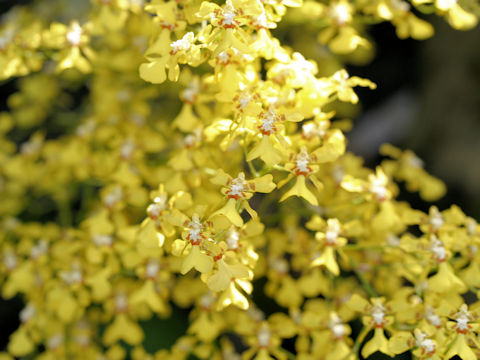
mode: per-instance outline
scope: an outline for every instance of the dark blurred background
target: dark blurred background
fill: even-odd
[[[359,95],[365,110],[356,121],[350,136],[350,150],[365,157],[369,165],[374,166],[378,161],[378,147],[386,141],[405,149],[410,148],[423,160],[428,171],[446,182],[448,189],[447,195],[437,203],[442,209],[456,203],[470,216],[480,219],[480,142],[478,137],[480,133],[480,27],[470,31],[455,31],[442,19],[433,16],[427,19],[435,25],[435,36],[427,41],[397,40],[392,25],[385,23],[372,28],[371,34],[377,44],[377,54],[373,62],[366,66],[349,68],[350,73],[368,78],[377,83],[378,87],[375,91],[359,89]],[[426,205],[418,202],[418,208]]]

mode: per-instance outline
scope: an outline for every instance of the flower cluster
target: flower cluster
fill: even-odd
[[[425,39],[433,34],[433,27],[414,13],[437,13],[457,29],[471,29],[478,22],[479,10],[474,1],[380,0],[346,1],[256,0],[194,1],[92,0],[88,10],[78,4],[63,10],[61,1],[39,2],[13,9],[3,18],[0,30],[0,79],[18,78],[18,90],[6,99],[10,111],[0,113],[0,286],[3,299],[19,296],[25,303],[16,329],[0,359],[31,356],[41,360],[62,359],[203,359],[355,359],[378,351],[390,356],[408,351],[417,359],[448,359],[456,355],[465,360],[479,358],[480,226],[455,206],[442,211],[433,205],[427,214],[397,199],[400,182],[429,202],[444,195],[444,183],[425,172],[422,161],[413,153],[385,144],[380,151],[386,158],[374,171],[362,165],[362,159],[346,151],[346,121],[334,112],[340,103],[358,103],[354,87],[376,88],[371,81],[350,75],[341,67],[329,74],[273,36],[273,30],[282,23],[315,23],[319,43],[327,49],[332,67],[339,65],[335,54],[349,55],[372,46],[365,36],[366,24],[390,20],[401,38]],[[179,307],[191,312],[186,332],[167,348],[146,346],[150,320],[171,318]],[[268,298],[274,306],[263,305],[258,296]]]

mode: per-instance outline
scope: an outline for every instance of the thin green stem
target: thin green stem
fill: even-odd
[[[352,259],[350,259],[350,264],[352,268],[360,282],[362,286],[366,292],[370,297],[378,297],[378,295],[372,286],[360,271],[357,270],[357,266],[356,262]]]
[[[66,192],[63,192],[57,196],[56,199],[57,206],[58,210],[58,220],[59,224],[63,227],[68,227],[72,225],[72,214],[68,197],[68,193],[67,195]]]
[[[289,359],[295,359],[297,358],[296,355],[287,350],[283,348],[279,348],[280,351],[284,353],[287,357]]]
[[[248,152],[247,147],[246,137],[246,133],[244,133],[243,142],[242,146],[245,158],[246,163],[247,162],[249,169],[251,173],[254,177],[258,177],[259,175],[258,171],[255,168],[252,162],[251,161],[247,161]]]
[[[343,250],[373,250],[373,249],[378,250],[382,250],[386,247],[383,245],[379,245],[375,244],[375,245],[372,244],[368,245],[354,244],[350,244],[342,247]]]

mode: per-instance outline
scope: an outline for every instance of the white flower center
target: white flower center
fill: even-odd
[[[62,334],[56,334],[48,339],[47,346],[50,349],[55,349],[59,347],[63,342],[64,338]]]
[[[443,10],[445,10],[449,9],[453,7],[457,4],[457,0],[438,0],[437,5],[437,7]]]
[[[258,332],[257,337],[259,346],[262,347],[268,347],[270,343],[271,334],[270,331],[267,326],[262,326]]]
[[[193,43],[194,37],[194,36],[193,32],[188,32],[183,38],[175,41],[170,44],[172,54],[176,54],[180,51],[188,51],[191,47]]]
[[[438,240],[433,234],[430,240],[430,250],[433,254],[434,259],[438,261],[439,262],[441,262],[445,260],[447,256],[446,250],[442,241]]]
[[[275,125],[276,119],[277,121],[275,113],[271,110],[268,111],[268,112],[264,114],[262,119],[262,123],[260,127],[263,133],[266,134],[271,134],[275,132],[276,130]]]
[[[330,17],[334,20],[337,25],[343,25],[351,21],[352,17],[351,18],[350,10],[348,5],[343,3],[340,3],[333,5],[330,9],[329,13]]]
[[[249,95],[245,95],[241,97],[240,97],[238,101],[239,103],[239,108],[242,109],[246,107],[250,102],[251,101],[251,97]]]
[[[2,37],[0,37],[0,51],[5,50],[9,42],[6,38]]]
[[[70,28],[70,31],[66,34],[66,38],[69,45],[75,47],[75,46],[79,46],[81,42],[81,38],[83,30],[82,29],[78,23],[74,23]]]
[[[17,265],[17,258],[13,251],[9,250],[4,254],[4,261],[5,265],[8,270],[13,270]]]
[[[33,247],[32,248],[30,252],[30,255],[32,259],[36,259],[42,255],[46,254],[46,253],[48,250],[48,243],[46,240],[42,239]]]
[[[430,354],[434,353],[436,348],[436,344],[430,339],[426,338],[427,336],[426,334],[420,331],[418,333],[416,330],[415,335],[417,346],[418,346],[422,348],[426,354]]]
[[[428,307],[425,314],[427,320],[433,325],[437,327],[441,326],[441,321],[440,317],[436,314],[435,314],[433,309],[432,307]]]
[[[143,7],[145,3],[145,1],[143,0],[129,0],[130,4],[134,6],[141,7]]]
[[[330,318],[329,325],[329,327],[333,334],[335,338],[335,339],[339,339],[343,338],[347,331],[346,326],[343,324],[341,319],[337,314],[333,313]]]
[[[154,203],[149,205],[147,209],[147,213],[152,217],[155,218],[159,217],[164,210],[166,210],[167,206],[167,195],[165,194],[161,194],[161,195],[154,198]]]
[[[400,241],[401,241],[399,237],[391,233],[387,235],[387,240],[386,238],[387,245],[393,247],[397,247],[400,245]]]
[[[117,92],[117,99],[121,102],[127,102],[131,97],[131,92],[127,89],[122,89]]]
[[[339,84],[345,86],[349,78],[349,74],[344,70],[345,71],[340,70],[340,71],[335,72],[333,76],[332,75],[333,80],[337,82]]]
[[[268,21],[265,13],[263,12],[262,14],[255,19],[254,18],[253,24],[255,27],[260,28],[267,28],[268,26]]]
[[[252,319],[257,322],[263,321],[265,318],[265,316],[263,312],[259,309],[255,307],[251,306],[247,309],[246,314]]]
[[[81,283],[83,279],[82,271],[81,270],[78,266],[74,266],[70,271],[61,271],[60,276],[68,285],[77,284]]]
[[[375,304],[372,310],[371,315],[376,326],[381,327],[383,327],[385,321],[384,316],[385,318],[385,309],[383,305],[381,304]]]
[[[295,163],[297,172],[301,174],[301,173],[306,174],[310,172],[312,172],[311,171],[308,166],[311,160],[310,156],[308,154],[305,150],[303,150],[296,156]]]
[[[196,241],[201,240],[201,229],[197,228],[191,228],[189,232],[189,236],[191,240]]]
[[[153,259],[149,261],[146,266],[146,273],[147,277],[151,278],[155,278],[157,276],[158,272],[160,269],[160,265],[158,261]]]
[[[459,330],[464,331],[468,330],[468,327],[469,319],[466,315],[462,315],[456,319],[457,324],[456,325],[455,327]]]
[[[475,255],[478,251],[478,246],[476,245],[469,245],[469,249],[472,255]]]
[[[375,312],[372,314],[375,324],[380,325],[382,325],[384,321],[384,316],[386,315],[382,312]]]
[[[281,274],[284,274],[288,272],[288,264],[286,260],[284,259],[274,259],[271,264],[274,270]]]
[[[127,140],[122,146],[120,151],[122,158],[126,159],[130,159],[131,156],[136,147],[133,141],[129,140]]]
[[[122,312],[126,310],[128,306],[128,300],[127,296],[123,293],[121,293],[116,295],[114,300],[115,304],[115,308],[117,312]]]
[[[436,347],[435,343],[430,339],[425,339],[421,344],[420,346],[424,349],[427,354],[433,353],[435,351]]]
[[[228,64],[230,60],[230,56],[227,51],[222,51],[217,55],[219,63],[223,64],[221,65],[226,65]]]
[[[35,316],[36,312],[36,309],[34,305],[33,304],[29,304],[24,308],[22,309],[19,315],[21,322],[24,323],[31,319],[31,318]]]
[[[472,218],[468,218],[467,221],[467,225],[466,225],[469,235],[473,236],[476,234],[477,222],[476,220]]]
[[[374,176],[370,177],[370,182],[369,191],[374,194],[377,199],[385,199],[387,196],[388,192],[386,187],[383,181],[380,179]]]
[[[303,124],[302,127],[302,134],[304,138],[308,139],[312,139],[313,137],[320,136],[320,137],[324,136],[326,132],[325,129],[321,129],[313,122],[308,122],[310,123]]]
[[[75,342],[79,344],[79,345],[84,347],[89,345],[90,343],[90,338],[88,335],[84,334],[80,335],[78,335],[74,336],[74,338]]]
[[[142,114],[136,113],[134,113],[130,115],[130,121],[134,124],[138,126],[144,125],[145,123],[145,118]]]
[[[330,327],[330,328],[334,336],[334,337],[338,339],[343,338],[346,333],[346,328],[344,324],[336,324]]]
[[[99,246],[111,246],[113,242],[113,237],[110,235],[94,235],[92,239],[95,245]]]
[[[325,234],[326,241],[328,245],[334,245],[338,242],[337,241],[340,231],[340,226],[338,222],[336,221],[329,221],[327,227]]]
[[[238,243],[240,239],[240,235],[238,231],[232,229],[229,233],[229,234],[226,240],[228,247],[232,250],[234,250],[238,248]]]
[[[201,297],[200,300],[200,306],[206,309],[210,309],[213,304],[215,300],[215,299],[211,293],[209,292]]]
[[[244,196],[243,191],[245,191],[245,184],[246,186],[245,178],[243,174],[239,174],[239,176],[231,181],[229,195],[233,197],[242,197]]]
[[[76,131],[76,134],[82,137],[90,134],[93,132],[96,126],[95,121],[89,120],[83,124],[79,125]]]
[[[184,99],[188,102],[190,103],[194,103],[197,95],[198,93],[198,89],[192,88],[188,88],[184,91],[183,95]]]
[[[409,165],[416,168],[423,168],[424,164],[424,163],[421,159],[414,155],[408,157],[408,161],[407,159]],[[399,3],[407,5],[407,10],[404,11],[407,11],[409,10],[409,5],[403,1],[399,1]]]
[[[230,11],[227,11],[223,13],[224,19],[223,23],[227,25],[232,25],[234,21],[235,17],[235,13]]]
[[[435,231],[439,229],[444,224],[444,220],[441,214],[437,211],[433,211],[432,213],[431,211],[429,222],[432,227],[433,231]]]
[[[345,175],[345,172],[342,166],[338,165],[334,167],[331,174],[333,178],[337,184],[340,184],[342,181]]]
[[[190,134],[184,138],[184,143],[186,147],[192,147],[196,142],[196,137],[194,135]]]
[[[106,195],[104,199],[104,203],[105,203],[107,207],[113,207],[116,203],[121,201],[123,197],[123,193],[121,188],[120,187],[116,187]]]

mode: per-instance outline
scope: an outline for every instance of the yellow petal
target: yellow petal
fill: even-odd
[[[463,281],[455,275],[454,271],[450,265],[446,262],[442,262],[439,266],[438,273],[428,279],[428,288],[435,292],[442,293],[447,293],[451,292],[458,293],[463,293],[467,291],[467,288]]]
[[[330,41],[329,46],[334,53],[341,54],[347,54],[352,52],[358,48],[359,46],[363,46],[368,48],[371,47],[370,43],[365,39],[358,35],[354,28],[348,26],[340,28],[338,35]]]
[[[396,211],[395,207],[391,201],[386,201],[381,203],[379,212],[372,217],[372,227],[374,231],[381,232],[386,232],[390,230],[394,231],[396,227],[401,226],[401,220]]]
[[[209,256],[201,252],[198,245],[193,245],[190,252],[184,260],[181,269],[181,274],[185,274],[193,268],[197,270],[202,273],[210,273],[213,266],[213,259]]]
[[[90,231],[91,234],[110,234],[113,232],[114,228],[109,218],[109,213],[107,209],[103,209],[95,215],[85,220],[84,225],[86,225]]]
[[[210,217],[211,218],[216,217],[214,216],[222,215],[226,217],[232,224],[240,228],[243,224],[243,220],[239,214],[236,208],[237,200],[230,198],[229,198],[226,204],[220,209],[214,212]]]
[[[341,187],[347,191],[352,192],[362,192],[366,187],[366,185],[364,181],[360,179],[357,179],[350,175],[345,175],[342,180],[341,185]]]
[[[307,188],[305,181],[305,175],[301,175],[297,176],[295,185],[288,191],[284,194],[280,200],[281,202],[292,196],[297,196],[303,198],[311,204],[316,206],[318,203],[317,199],[313,193]]]
[[[227,185],[228,181],[232,179],[232,177],[226,173],[221,169],[218,169],[216,172],[214,177],[209,180],[214,184],[218,185],[225,186]]]
[[[145,63],[140,65],[139,72],[140,77],[144,80],[152,83],[157,84],[163,83],[166,79],[166,73],[165,68],[168,57],[164,57],[149,63]]]
[[[198,117],[194,114],[192,104],[185,103],[177,117],[173,120],[172,126],[179,129],[184,132],[191,132],[200,124]]]
[[[283,157],[280,151],[275,148],[271,142],[270,136],[262,136],[261,141],[257,143],[254,147],[248,154],[246,160],[251,161],[259,157],[264,161],[267,166],[272,166],[280,163]]]
[[[467,344],[465,337],[466,336],[462,334],[458,334],[445,357],[445,359],[449,359],[457,355],[463,360],[476,360],[477,358],[475,354],[472,350]]]
[[[139,231],[137,237],[142,245],[149,248],[155,248],[162,247],[164,242],[164,235],[158,232],[155,225],[154,221],[147,217],[142,223]]]
[[[254,191],[257,192],[265,193],[269,193],[274,190],[276,186],[274,182],[273,181],[273,176],[270,174],[268,174],[261,177],[257,178],[256,178],[252,181],[255,186]]]
[[[191,159],[190,153],[188,149],[184,148],[179,150],[178,151],[177,153],[173,153],[171,158],[170,159],[167,164],[177,171],[188,171],[192,169],[194,165],[192,160]]]
[[[188,329],[188,333],[194,334],[200,340],[204,342],[209,342],[214,340],[218,335],[221,328],[222,324],[216,317],[212,319],[209,313],[205,312],[201,312]]]
[[[290,277],[284,277],[281,282],[279,289],[275,296],[275,299],[278,303],[280,305],[287,308],[298,308],[302,303],[304,299],[300,292],[298,287],[295,281]]]
[[[480,287],[480,264],[474,261],[472,261],[470,265],[464,270],[462,271],[461,276],[462,280],[468,285],[474,287]]]
[[[170,30],[166,29],[163,29],[160,34],[156,41],[149,47],[145,53],[146,58],[147,57],[154,56],[162,56],[167,55],[170,51]]]
[[[34,344],[28,335],[26,328],[21,327],[11,335],[10,340],[8,346],[8,351],[13,355],[17,357],[25,356],[30,353],[34,350]]]
[[[96,301],[100,301],[104,299],[110,295],[111,291],[111,285],[109,279],[111,272],[108,267],[88,277],[84,282],[91,287],[92,291],[92,298]]]
[[[234,305],[241,309],[245,310],[249,307],[248,301],[245,296],[238,291],[235,286],[235,282],[230,282],[229,287],[221,295],[218,300],[217,311],[219,311],[230,305]]]
[[[120,340],[124,340],[126,342],[131,345],[136,345],[142,342],[144,336],[143,332],[141,328],[137,323],[133,321],[125,314],[116,314],[114,321],[106,330],[103,336],[103,341],[105,345],[110,345]]]
[[[333,247],[329,246],[326,246],[323,250],[322,254],[311,262],[311,267],[324,265],[330,272],[336,276],[340,275],[340,271],[338,265],[335,259],[335,253]]]
[[[408,344],[412,342],[415,343],[415,340],[413,336],[410,332],[403,331],[399,331],[399,332],[394,333],[390,339],[389,340],[389,348],[392,353],[396,354],[400,354],[406,351],[412,347]]]
[[[366,358],[377,351],[379,351],[385,354],[390,356],[390,351],[388,345],[388,341],[384,334],[384,330],[376,327],[373,338],[365,344],[361,352],[362,356]]]
[[[155,289],[153,280],[146,280],[142,287],[140,288],[131,295],[130,302],[133,304],[141,304],[143,303],[148,305],[151,310],[157,313],[166,313],[166,307],[164,302],[159,295]]]
[[[407,19],[410,30],[410,34],[412,38],[419,40],[424,40],[433,36],[434,30],[433,26],[429,23],[423,20],[418,18],[414,14],[409,14]]]
[[[210,277],[207,281],[207,286],[213,291],[217,292],[226,290],[232,280],[237,279],[248,278],[249,274],[248,268],[244,265],[240,264],[228,265],[223,259],[217,260],[218,271]]]
[[[474,28],[477,25],[478,21],[477,17],[475,15],[464,10],[456,2],[454,6],[448,13],[447,20],[453,28],[460,30],[466,30]]]
[[[346,146],[345,142],[345,138],[343,134],[340,130],[336,129],[335,128],[326,141],[323,146],[316,150],[311,154],[312,158],[317,163],[322,163],[335,161],[339,157],[344,154]]]
[[[358,312],[363,313],[367,311],[370,305],[368,301],[357,294],[353,294],[346,304],[347,307],[354,311]]]
[[[335,360],[340,359],[349,360],[353,360],[357,358],[355,354],[352,353],[352,349],[344,342],[346,341],[335,341],[331,350],[329,350],[325,359],[326,360]]]

